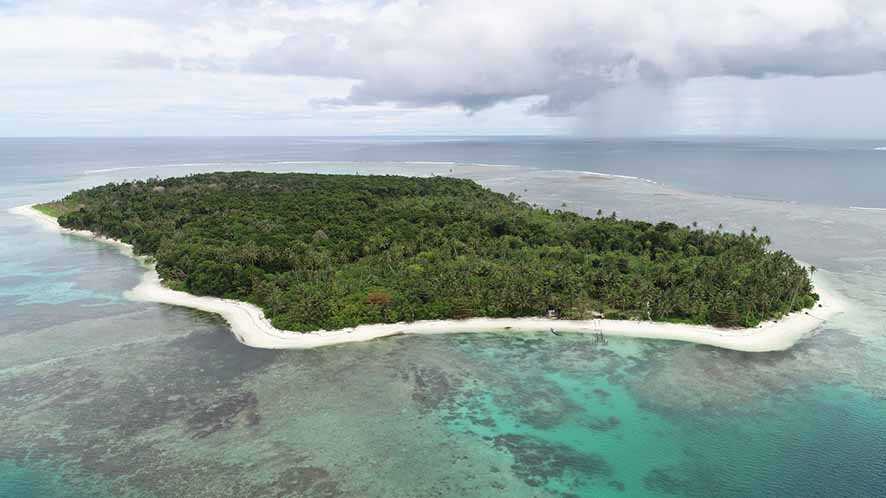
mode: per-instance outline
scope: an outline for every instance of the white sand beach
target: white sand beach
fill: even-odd
[[[139,285],[125,293],[130,300],[154,302],[187,307],[219,314],[230,324],[233,333],[242,344],[258,348],[275,349],[304,349],[344,343],[364,341],[392,335],[494,332],[508,333],[545,331],[553,329],[560,333],[601,333],[612,336],[685,341],[745,352],[761,352],[786,350],[815,330],[823,323],[845,309],[845,302],[826,287],[820,274],[815,276],[813,283],[822,300],[812,309],[794,313],[777,321],[766,322],[754,328],[740,329],[726,329],[709,326],[676,324],[660,322],[620,320],[558,320],[532,317],[520,318],[477,318],[461,320],[429,320],[406,323],[361,325],[353,328],[329,331],[323,330],[301,333],[274,328],[259,307],[248,303],[211,297],[201,297],[163,287],[158,274],[146,258],[135,256],[131,246],[120,241],[98,236],[88,231],[71,230],[59,226],[56,219],[35,210],[31,205],[10,209],[11,213],[35,219],[48,228],[64,233],[90,238],[116,246],[124,253],[141,261],[148,269]]]

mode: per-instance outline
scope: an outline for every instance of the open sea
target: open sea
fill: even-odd
[[[0,139],[0,497],[230,497],[637,497],[644,496],[886,497],[886,142],[753,139],[655,140],[586,140],[559,138],[399,138],[310,138]],[[592,215],[599,209],[624,217],[739,230],[755,227],[801,261],[816,265],[829,285],[851,303],[849,309],[786,352],[753,354],[677,342],[611,338],[604,347],[583,336],[563,334],[412,336],[305,351],[258,350],[239,345],[219,317],[189,309],[127,301],[122,294],[137,283],[143,270],[136,262],[104,244],[52,232],[6,210],[19,205],[58,198],[72,190],[126,179],[241,170],[459,176],[540,205]]]

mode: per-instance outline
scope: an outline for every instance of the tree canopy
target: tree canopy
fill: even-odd
[[[61,226],[91,231],[132,244],[137,253],[151,255],[166,286],[196,294],[244,300],[261,307],[276,327],[296,331],[349,327],[357,324],[452,318],[541,316],[553,307],[566,319],[585,319],[603,313],[608,318],[646,319],[726,326],[751,326],[814,305],[817,299],[807,271],[785,252],[770,250],[768,236],[715,232],[663,222],[655,224],[600,215],[590,218],[559,210],[553,212],[489,190],[469,180],[439,177],[370,176],[235,172],[109,184],[72,193],[62,200],[37,207],[58,216]]]

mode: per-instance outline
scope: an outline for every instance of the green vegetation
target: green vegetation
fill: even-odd
[[[32,206],[38,211],[52,217],[58,218],[73,211],[77,210],[81,206],[63,201],[55,201]]]
[[[585,319],[604,312],[607,318],[633,318],[748,327],[816,303],[808,272],[784,252],[767,250],[769,239],[753,233],[737,235],[660,223],[619,220],[615,215],[590,219],[570,212],[544,210],[483,188],[470,180],[387,176],[352,176],[239,172],[203,174],[180,178],[112,184],[72,193],[60,201],[41,206],[49,214],[60,213],[59,222],[66,227],[89,230],[133,244],[137,253],[152,255],[167,286],[192,293],[244,300],[259,305],[278,328],[302,331],[370,323],[452,318],[542,316],[552,307],[567,319]]]

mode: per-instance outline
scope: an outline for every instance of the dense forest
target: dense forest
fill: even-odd
[[[244,300],[259,305],[277,328],[299,331],[340,328],[359,324],[448,318],[541,316],[553,308],[566,320],[595,317],[661,320],[724,326],[748,326],[814,305],[817,299],[807,271],[785,252],[768,250],[769,238],[755,234],[711,232],[666,222],[656,224],[618,219],[615,215],[587,218],[571,212],[546,210],[484,188],[469,180],[439,177],[427,178],[236,172],[110,184],[73,193],[61,200],[37,207],[58,217],[62,226],[91,231],[132,243],[137,253],[152,255],[166,286],[191,293]]]

